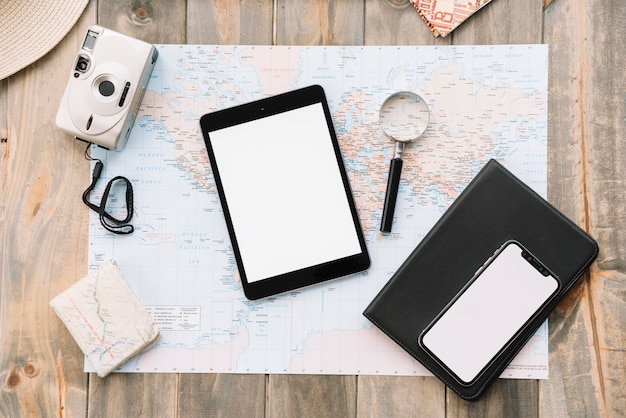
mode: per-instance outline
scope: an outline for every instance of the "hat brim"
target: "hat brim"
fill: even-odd
[[[59,43],[76,23],[88,4],[88,0],[49,0],[45,1],[29,0],[0,0],[0,80],[12,75],[31,64],[45,55]]]

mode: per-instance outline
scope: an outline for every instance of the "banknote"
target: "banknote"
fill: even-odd
[[[445,37],[453,30],[478,10],[493,0],[410,0],[414,7],[427,24],[435,36]]]

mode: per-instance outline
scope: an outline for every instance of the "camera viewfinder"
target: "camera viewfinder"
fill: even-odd
[[[98,36],[98,32],[92,30],[88,30],[87,34],[84,41],[82,48],[89,51],[93,51],[94,46],[97,38]]]

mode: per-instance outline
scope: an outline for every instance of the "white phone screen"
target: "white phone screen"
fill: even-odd
[[[513,337],[558,290],[559,282],[525,250],[515,242],[508,242],[500,251],[495,254],[487,265],[460,295],[422,336],[421,342],[424,347],[459,378],[463,383],[469,383],[476,379]]]

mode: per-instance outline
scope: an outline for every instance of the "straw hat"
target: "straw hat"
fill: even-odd
[[[86,7],[88,0],[0,0],[0,80],[5,78],[24,68],[43,56],[59,43],[74,25]]]

